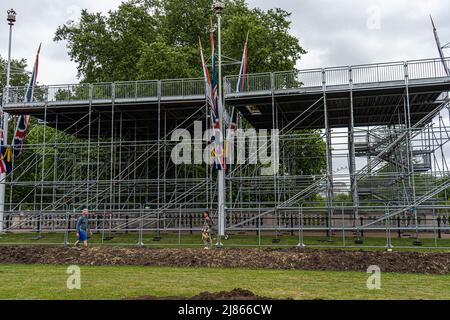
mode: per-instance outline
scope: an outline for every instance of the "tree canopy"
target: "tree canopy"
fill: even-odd
[[[25,59],[21,59],[19,60],[11,60],[11,80],[10,82],[11,86],[25,86],[29,78],[25,70],[26,66],[27,68],[27,63]],[[0,95],[2,95],[7,81],[7,60],[0,56]]]
[[[58,28],[55,35],[55,41],[67,41],[68,52],[72,60],[78,64],[78,75],[83,82],[120,81],[143,79],[155,79],[196,77],[201,75],[201,67],[198,40],[201,39],[205,47],[209,47],[209,18],[214,15],[211,0],[130,0],[121,4],[118,9],[107,14],[93,13],[83,10],[79,21],[63,25]],[[249,72],[255,73],[288,70],[293,69],[297,62],[306,51],[302,48],[297,38],[289,34],[291,24],[289,12],[281,9],[271,9],[266,11],[256,8],[250,8],[244,0],[226,0],[223,15],[222,42],[224,55],[240,61],[247,31],[250,35],[249,48]],[[238,65],[226,68],[225,73],[238,73]]]

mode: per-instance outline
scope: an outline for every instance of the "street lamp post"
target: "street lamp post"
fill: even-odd
[[[5,104],[9,102],[10,81],[11,75],[11,59],[12,37],[12,30],[14,25],[16,21],[16,13],[14,9],[7,10],[7,19],[9,27],[9,39],[8,52],[7,71],[7,75],[6,88],[4,100]],[[5,183],[6,177],[6,173],[2,173],[0,176],[0,232],[3,232],[4,228],[3,223],[4,218],[5,198],[5,193],[6,187]],[[3,137],[5,145],[7,145],[8,137],[9,114],[3,112],[3,128],[2,126],[3,133]]]
[[[219,124],[221,132],[220,133],[220,143],[222,151],[222,157],[224,150],[223,136],[224,138],[223,121],[223,112],[224,104],[222,88],[222,58],[221,35],[221,17],[224,6],[222,2],[218,0],[215,2],[214,7],[218,20],[218,64],[219,62],[218,75],[219,79],[218,84],[218,91],[219,99],[221,107],[219,111]],[[218,173],[218,234],[216,247],[222,247],[222,239],[225,235],[225,174],[224,170],[219,170]]]

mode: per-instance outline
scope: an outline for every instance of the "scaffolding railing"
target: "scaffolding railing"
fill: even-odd
[[[243,89],[239,94],[289,90],[296,89],[321,91],[324,84],[330,90],[344,86],[348,87],[351,82],[355,87],[368,85],[385,86],[389,83],[396,84],[404,80],[407,75],[411,81],[418,80],[428,80],[448,78],[441,59],[427,59],[403,62],[384,63],[317,69],[287,71],[283,72],[252,74],[246,75]],[[144,99],[149,100],[161,98],[185,98],[200,97],[205,95],[205,83],[203,79],[196,78],[194,79],[182,79],[119,82],[115,83],[76,84],[41,86],[36,87],[34,101],[30,105],[49,103],[66,104],[90,101],[98,102],[116,100],[124,100],[128,101]],[[24,104],[24,98],[28,87],[12,87],[4,94],[9,94],[6,105]],[[235,94],[239,76],[226,76],[225,81],[225,95]],[[450,57],[444,60],[450,67]]]
[[[440,59],[427,59],[402,62],[382,63],[319,69],[299,70],[271,73],[252,74],[245,76],[245,83],[244,88],[240,93],[254,93],[274,90],[279,91],[294,89],[311,90],[321,91],[324,84],[330,91],[334,87],[338,88],[344,86],[348,87],[351,82],[355,87],[367,85],[381,85],[385,86],[389,83],[396,85],[400,82],[405,82],[405,76],[409,76],[410,80],[420,80],[448,78],[446,74],[445,69]],[[236,94],[235,89],[240,76],[228,76],[226,79],[227,85],[225,86],[227,94]],[[450,67],[450,58],[446,58],[445,61]]]

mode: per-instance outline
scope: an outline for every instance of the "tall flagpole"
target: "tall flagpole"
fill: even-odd
[[[444,54],[443,49],[445,49],[450,43],[446,45],[442,46],[439,38],[435,24],[433,19],[431,15],[430,16],[431,22],[433,27],[434,37],[435,35],[435,40],[438,50],[441,60],[443,64],[444,69],[448,77],[449,75],[450,77],[450,70],[446,63]]]
[[[222,59],[221,36],[221,15],[224,7],[222,1],[216,1],[214,7],[218,20],[218,60],[219,66],[218,75],[219,79],[218,83],[219,109],[219,116],[220,138],[220,147],[222,151],[221,157],[223,156],[224,148],[224,144],[223,115],[224,105],[222,89]],[[218,170],[218,228],[217,247],[223,247],[222,239],[225,235],[225,221],[226,223],[225,214],[225,168],[223,167]]]
[[[9,102],[10,79],[11,67],[11,59],[12,37],[12,30],[13,26],[16,21],[16,13],[13,9],[9,9],[7,13],[8,14],[7,19],[9,26],[9,40],[8,53],[7,72],[6,93],[4,99],[5,104]],[[6,173],[2,173],[0,176],[0,232],[4,231],[3,221],[4,217],[5,199],[5,195],[6,187],[5,183],[6,177]],[[9,114],[3,112],[3,140],[6,147],[8,139]]]
[[[443,50],[447,48],[448,47],[450,43],[446,44],[447,45],[442,46],[440,40],[434,21],[431,15],[430,14],[431,23],[432,23],[435,40],[438,50],[444,69],[448,77],[449,75],[450,77],[450,70],[446,63],[445,56]],[[450,96],[449,92],[447,92],[446,96],[447,100],[448,100]],[[450,113],[450,111],[449,104],[447,102],[447,108]]]

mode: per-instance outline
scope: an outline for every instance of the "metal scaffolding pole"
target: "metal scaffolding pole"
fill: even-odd
[[[334,195],[333,188],[333,172],[332,155],[332,151],[331,130],[329,126],[329,122],[327,100],[327,94],[326,73],[324,69],[322,72],[322,85],[324,108],[324,122],[326,142],[326,164],[327,168],[326,177],[326,186],[328,219],[327,233],[330,237],[332,231],[333,221],[332,223],[333,215],[333,201]]]
[[[216,1],[215,6],[216,13],[218,20],[218,53],[219,69],[218,73],[219,81],[218,87],[219,103],[222,106],[219,109],[219,126],[220,130],[219,137],[219,142],[222,153],[220,156],[223,157],[224,147],[223,113],[224,107],[224,102],[222,88],[223,90],[222,65],[222,57],[221,34],[221,18],[223,7],[222,1]],[[226,190],[225,187],[225,175],[224,168],[221,168],[218,172],[218,232],[217,242],[216,246],[219,247],[223,246],[222,239],[225,235],[226,222],[225,211]]]
[[[353,85],[353,74],[351,66],[349,69],[349,79],[350,101],[350,121],[348,130],[349,164],[349,170],[351,186],[351,191],[353,207],[353,225],[355,226],[357,222],[358,217],[359,199],[357,185],[356,167],[355,150],[355,132],[354,123],[355,125],[354,116],[354,108]]]
[[[408,133],[407,145],[407,149],[409,158],[408,166],[410,171],[410,178],[411,198],[412,196],[411,202],[413,206],[412,208],[414,216],[415,223],[416,229],[416,236],[419,237],[418,224],[417,208],[415,208],[416,200],[415,170],[414,161],[414,152],[412,142],[413,142],[413,138],[411,118],[410,91],[409,93],[409,66],[407,62],[405,62],[404,69],[405,73],[406,107],[407,112],[406,117],[406,129]]]
[[[12,32],[13,26],[16,21],[16,12],[12,9],[8,11],[8,15],[9,33],[8,52],[7,73],[6,89],[6,93],[4,99],[4,106],[9,102],[10,91],[11,59],[12,37]],[[5,172],[0,175],[0,233],[3,232],[4,228],[3,224],[4,220],[4,214],[6,194],[6,180],[7,176]],[[3,114],[3,128],[2,126],[3,134],[3,138],[6,144],[8,143],[9,114],[1,110]]]
[[[233,188],[228,197],[224,226],[231,232],[244,235],[257,235],[259,245],[269,244],[261,238],[270,233],[299,232],[299,243],[303,242],[304,233],[339,232],[356,231],[378,232],[415,229],[414,222],[427,237],[439,227],[435,226],[438,212],[450,209],[448,200],[444,193],[449,184],[445,178],[449,174],[444,147],[450,140],[448,120],[437,115],[446,106],[438,90],[449,82],[439,74],[440,60],[410,62],[411,82],[402,74],[403,63],[310,70],[299,72],[249,75],[249,93],[233,93],[232,77],[226,78],[221,99],[227,99],[228,106],[236,102],[237,121],[240,128],[281,128],[281,172],[275,177],[259,175],[260,165],[246,164],[235,166],[227,178]],[[43,87],[38,86],[33,104],[22,103],[23,88],[13,88],[6,110],[12,114],[28,114],[27,107],[40,120],[32,139],[26,145],[27,156],[16,162],[13,175],[8,176],[8,188],[14,188],[14,198],[23,193],[23,199],[10,200],[10,219],[5,219],[7,231],[32,232],[38,225],[39,212],[42,214],[41,232],[65,232],[74,219],[67,214],[62,224],[61,215],[68,212],[65,200],[69,198],[74,206],[89,201],[105,213],[96,220],[99,232],[122,231],[139,232],[141,242],[145,232],[177,233],[181,244],[185,231],[195,233],[202,228],[200,214],[206,208],[216,209],[219,188],[209,166],[175,166],[169,159],[173,142],[169,141],[173,128],[186,126],[190,132],[197,117],[208,123],[202,80],[192,79],[104,84],[93,84],[89,94],[87,84],[62,86],[67,96],[55,97],[61,86],[50,86],[50,102],[41,94]],[[353,204],[339,203],[332,196],[349,188],[350,180]],[[317,160],[327,162],[326,166],[305,172],[298,164],[313,163]],[[250,112],[248,105],[254,97],[263,97],[265,102]],[[356,157],[369,157],[368,165],[356,172]],[[331,170],[338,161],[348,161],[348,167]],[[413,222],[412,208],[417,208],[420,220]],[[355,228],[352,212],[362,217]],[[391,82],[385,88],[382,81],[394,81],[398,81],[394,90]],[[308,147],[316,141],[325,149]],[[158,245],[173,245],[164,238]],[[423,164],[420,160],[425,155],[431,159]],[[159,81],[163,94],[155,92]],[[450,230],[447,221],[439,229]],[[368,143],[360,144],[359,137],[365,137]],[[72,103],[80,108],[65,108]],[[381,116],[379,110],[391,110]],[[316,198],[323,193],[326,201]],[[53,127],[58,133],[53,141]],[[154,204],[144,210],[144,203]],[[357,129],[369,125],[367,131]],[[410,223],[402,221],[408,215]],[[319,86],[323,76],[323,89]]]

